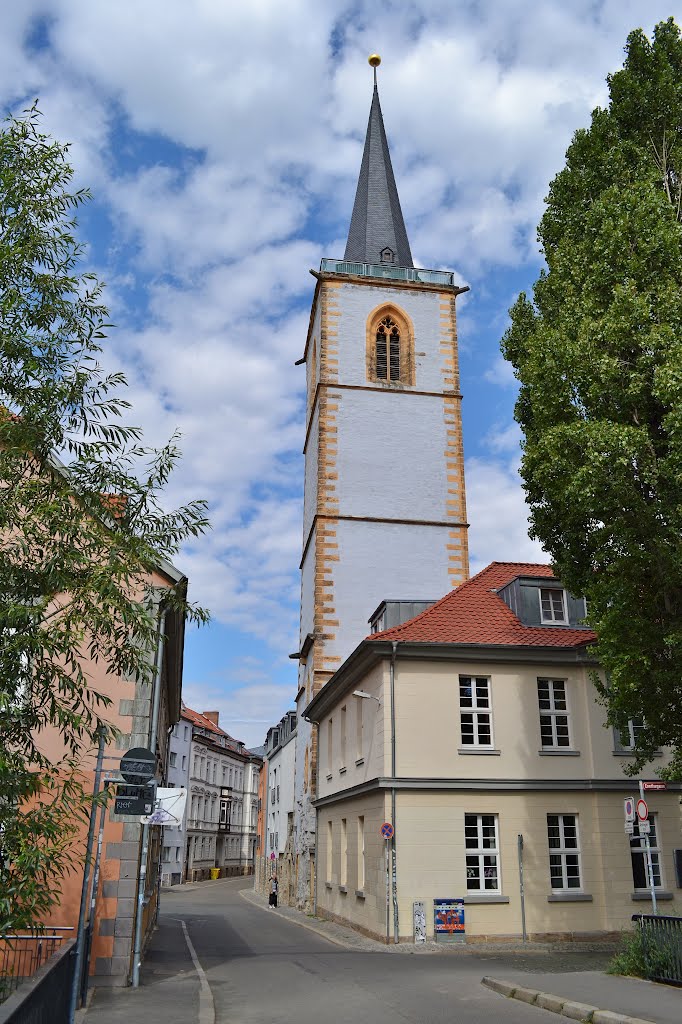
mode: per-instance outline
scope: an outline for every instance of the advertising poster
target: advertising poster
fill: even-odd
[[[437,941],[465,941],[465,923],[464,902],[462,898],[453,899],[434,899],[434,934]]]

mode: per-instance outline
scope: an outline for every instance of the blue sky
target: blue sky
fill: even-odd
[[[526,515],[518,477],[519,435],[513,423],[514,381],[498,350],[508,308],[521,289],[530,287],[541,266],[534,235],[549,181],[560,168],[572,134],[606,98],[605,75],[620,66],[627,32],[640,25],[646,31],[673,12],[669,4],[631,0],[503,0],[370,0],[322,5],[318,0],[116,0],[27,0],[0,12],[0,103],[5,111],[17,111],[39,96],[46,132],[70,143],[78,185],[88,185],[96,196],[80,220],[89,265],[103,278],[115,328],[106,344],[105,362],[126,372],[134,414],[149,443],[161,443],[179,428],[185,457],[168,491],[169,505],[200,496],[210,500],[213,530],[175,560],[190,578],[191,595],[212,610],[212,626],[187,636],[185,700],[198,710],[219,708],[225,729],[254,746],[294,700],[296,666],[286,655],[297,649],[303,434],[303,369],[292,364],[302,354],[314,281],[308,272],[324,256],[343,256],[371,96],[370,51],[381,53],[380,94],[403,210],[416,265],[450,269],[472,291],[458,301],[468,508],[472,570],[496,560],[542,557],[526,532]]]

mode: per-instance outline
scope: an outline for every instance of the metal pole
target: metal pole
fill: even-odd
[[[654,877],[649,834],[647,831],[644,835],[644,844],[647,868],[652,904],[652,911],[653,915],[657,915],[657,904],[655,888],[655,881]],[[643,781],[639,780],[640,799],[644,799]]]
[[[390,704],[391,726],[391,769],[393,785],[391,792],[391,810],[394,833],[391,841],[392,869],[391,885],[393,909],[394,943],[399,944],[399,915],[397,891],[396,835],[396,791],[395,787],[396,771],[396,740],[395,717],[395,663],[397,655],[398,641],[392,641],[392,655],[390,669]]]
[[[98,751],[96,763],[85,858],[83,876],[76,942],[76,960],[72,982],[69,1012],[69,1024],[73,1024],[78,1003],[78,995],[82,970],[83,956],[83,944],[86,912],[90,874],[90,864],[94,839],[97,810],[96,796],[98,795],[103,766],[104,751],[106,736],[106,729],[103,725],[98,728]]]
[[[519,868],[520,896],[522,927],[522,938],[523,942],[527,941],[525,906],[525,893],[524,876],[523,853],[523,848],[524,844],[523,835],[519,834],[517,838],[518,860]]]
[[[386,942],[388,943],[390,939],[390,885],[389,862],[389,841],[385,839],[385,866],[386,888]]]
[[[145,823],[142,827],[142,838],[137,893],[137,903],[135,923],[132,977],[132,987],[138,987],[139,983],[142,949],[142,922],[146,883],[146,876],[150,826]],[[164,628],[167,609],[162,610],[159,619],[158,637],[154,671],[152,703],[152,716],[150,728],[149,747],[156,755],[156,746],[160,703],[161,683],[163,659]]]
[[[102,849],[106,810],[106,804],[103,803],[100,810],[100,819],[98,833],[97,846],[94,865],[90,904],[88,940],[83,964],[84,982],[83,991],[86,998],[89,985],[89,969],[95,923],[95,917]],[[105,779],[104,786],[105,794],[109,782]]]

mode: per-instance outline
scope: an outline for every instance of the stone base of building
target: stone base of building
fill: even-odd
[[[546,932],[532,933],[528,935],[525,945],[566,946],[573,948],[597,945],[607,947],[620,945],[621,933],[612,931],[576,932],[567,931],[565,932]],[[321,919],[330,921],[352,930],[366,937],[387,945],[394,944],[393,932],[389,937],[362,926],[323,908],[318,907],[316,916]],[[521,934],[482,934],[467,934],[463,946],[471,947],[481,945],[524,945]],[[399,944],[414,944],[413,936],[400,935]],[[432,936],[429,941],[434,942]]]

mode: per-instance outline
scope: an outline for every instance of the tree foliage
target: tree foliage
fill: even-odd
[[[636,773],[662,744],[674,748],[672,774],[682,771],[682,39],[673,19],[657,25],[651,42],[640,29],[628,36],[624,68],[609,77],[609,107],[595,110],[589,128],[577,132],[567,153],[566,166],[552,182],[538,234],[547,265],[535,285],[532,301],[523,293],[511,310],[511,325],[501,345],[521,384],[515,415],[524,432],[522,475],[531,511],[531,529],[550,554],[560,577],[573,592],[586,595],[589,622],[598,634],[597,652],[609,683],[601,689],[610,724],[623,729],[632,718],[644,721],[631,771]]]
[[[157,639],[159,594],[152,588],[151,572],[177,552],[181,543],[206,529],[205,503],[197,500],[169,514],[160,507],[160,495],[178,457],[175,438],[159,451],[144,448],[139,430],[122,421],[129,404],[120,397],[125,381],[121,374],[105,374],[98,361],[108,325],[100,281],[82,270],[83,249],[76,237],[75,211],[90,197],[87,191],[74,191],[66,147],[43,135],[35,106],[22,117],[6,121],[0,139],[0,932],[34,925],[59,896],[59,879],[68,866],[69,845],[89,805],[79,774],[84,752],[91,750],[106,719],[107,698],[94,689],[88,665],[102,664],[111,675],[150,681]],[[205,619],[204,610],[188,605],[182,589],[163,598],[197,621]],[[65,755],[56,762],[43,752],[46,729],[59,732]]]

